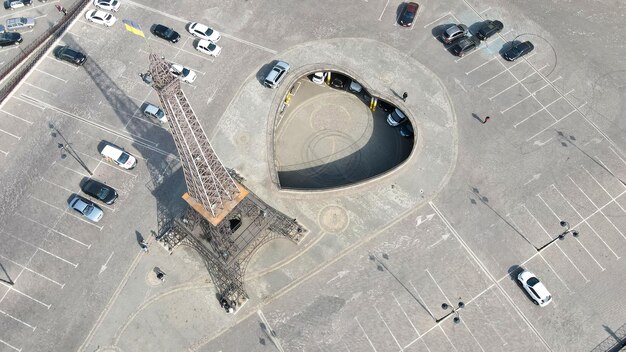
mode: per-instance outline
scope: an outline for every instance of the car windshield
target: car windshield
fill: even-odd
[[[211,36],[213,33],[213,29],[209,28],[208,28],[205,33],[207,37],[208,36]]]
[[[100,199],[104,199],[108,196],[109,192],[109,189],[105,188],[101,188],[97,193],[97,197]]]
[[[397,111],[394,111],[392,114],[392,118],[395,122],[399,122],[403,119],[402,117],[398,115]]]
[[[163,111],[159,109],[159,111],[158,109],[155,115],[159,118],[162,118],[164,116],[164,112]]]
[[[214,43],[209,43],[208,48],[211,51],[215,50],[216,46]]]
[[[532,287],[533,286],[540,282],[539,281],[536,277],[531,277],[533,278],[530,278],[527,282],[528,285]]]
[[[124,164],[128,161],[129,157],[130,156],[126,153],[122,153],[118,159],[117,161],[122,164]]]
[[[107,21],[109,21],[111,19],[112,15],[108,14],[103,18]]]
[[[165,36],[172,36],[173,32],[173,30],[169,28],[165,28],[163,32]]]
[[[186,76],[190,74],[190,70],[186,68],[183,68],[182,72],[183,76]]]
[[[94,208],[92,205],[87,205],[83,211],[83,214],[88,215],[90,215]]]

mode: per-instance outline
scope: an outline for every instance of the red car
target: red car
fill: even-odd
[[[398,21],[401,26],[408,27],[412,26],[414,20],[416,16],[419,6],[418,4],[414,2],[410,2],[405,5],[400,16]]]

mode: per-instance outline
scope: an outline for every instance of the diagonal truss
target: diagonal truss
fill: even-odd
[[[214,218],[225,208],[226,203],[235,199],[241,192],[239,188],[219,159],[211,146],[207,137],[193,110],[180,86],[180,80],[170,73],[170,65],[161,57],[153,53],[150,57],[150,69],[154,82],[153,86],[157,92],[162,106],[167,114],[172,135],[180,155],[183,171],[189,194],[205,208]]]

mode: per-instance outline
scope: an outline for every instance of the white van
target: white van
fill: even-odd
[[[118,147],[111,145],[106,145],[101,152],[101,155],[108,160],[110,160],[119,166],[125,169],[133,169],[136,165],[136,158],[131,155]]]
[[[401,123],[406,119],[406,115],[400,110],[397,107],[393,112],[388,115],[387,120],[388,124],[391,126],[397,126]]]

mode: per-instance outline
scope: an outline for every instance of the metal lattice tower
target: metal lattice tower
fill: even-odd
[[[153,88],[157,91],[161,104],[167,115],[170,129],[179,153],[188,193],[182,196],[190,206],[181,219],[172,219],[164,222],[157,235],[158,240],[170,251],[180,244],[188,245],[193,248],[201,255],[217,289],[222,299],[228,302],[232,308],[239,308],[248,298],[244,288],[244,278],[245,270],[253,255],[264,243],[277,238],[286,238],[298,244],[307,231],[294,219],[271,207],[240,184],[244,180],[233,171],[229,172],[223,165],[212,148],[205,133],[181,88],[180,80],[170,73],[170,64],[164,58],[150,53],[150,65],[149,72],[153,80]]]
[[[172,75],[170,71],[170,64],[166,62],[164,58],[152,53],[150,57],[150,71],[154,81],[153,86],[157,92],[162,106],[165,110],[172,135],[179,153],[189,195],[197,202],[214,218],[218,218],[221,212],[226,211],[227,203],[236,200],[240,195],[241,191],[213,150],[205,133],[184,93],[181,88],[180,80]]]

